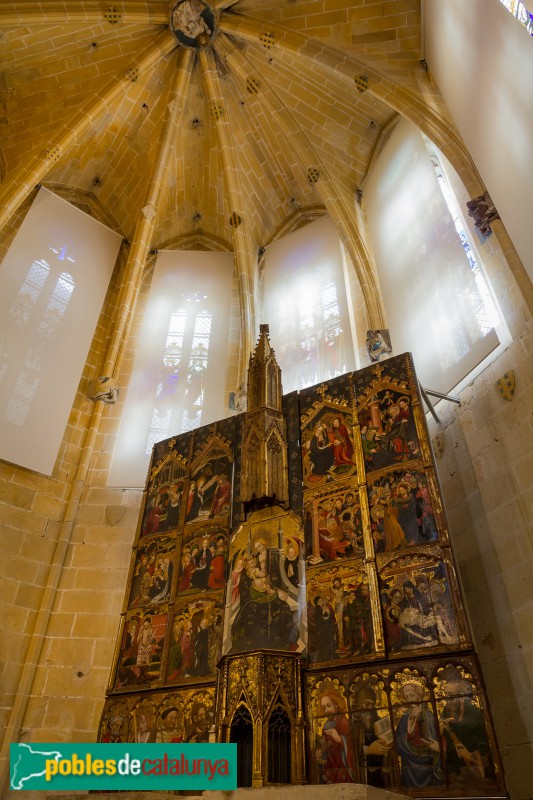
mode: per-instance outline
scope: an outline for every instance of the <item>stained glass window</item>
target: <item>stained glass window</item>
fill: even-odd
[[[525,5],[521,0],[499,0],[505,7],[527,30],[530,35],[533,36],[533,14]]]

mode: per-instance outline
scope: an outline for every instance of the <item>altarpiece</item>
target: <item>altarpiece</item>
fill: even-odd
[[[265,325],[262,329],[248,372],[248,411],[155,444],[132,556],[120,632],[99,734],[99,741],[238,742],[240,785],[361,783],[420,796],[505,797],[503,777],[479,666],[469,633],[412,360],[404,354],[283,397],[281,376]]]

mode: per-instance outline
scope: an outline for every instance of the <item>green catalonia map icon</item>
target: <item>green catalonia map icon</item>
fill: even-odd
[[[54,751],[39,749],[38,746],[32,746],[23,743],[19,743],[11,746],[10,786],[12,790],[17,790],[39,788],[31,785],[32,781],[41,783],[42,779],[45,779],[46,769],[46,764],[52,760],[58,761],[64,756],[58,751]]]

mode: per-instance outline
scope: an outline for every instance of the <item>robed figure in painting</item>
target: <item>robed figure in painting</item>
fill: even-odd
[[[349,727],[349,722],[345,710],[345,701],[333,687],[322,691],[319,702],[321,713],[327,716],[323,725],[321,735],[318,740],[316,754],[321,776],[321,782],[325,784],[354,782],[355,777],[352,743]]]
[[[445,748],[445,760],[451,788],[461,788],[483,786],[494,782],[494,772],[490,756],[490,749],[481,710],[473,701],[473,685],[463,678],[455,667],[449,666],[443,672],[442,677],[446,680],[445,693],[447,700],[440,715],[440,730],[443,736]]]
[[[443,785],[444,780],[440,760],[440,750],[438,732],[434,716],[423,701],[424,691],[423,687],[414,681],[403,685],[401,692],[403,698],[408,705],[408,709],[401,717],[396,728],[396,747],[401,760],[401,785],[408,788],[420,788]]]
[[[393,737],[388,714],[381,717],[376,709],[377,697],[374,687],[364,684],[358,689],[355,699],[353,719],[355,726],[355,735],[354,739],[357,759],[363,758],[365,783],[370,786],[386,788],[392,785],[393,773],[392,763],[394,756],[392,749]]]

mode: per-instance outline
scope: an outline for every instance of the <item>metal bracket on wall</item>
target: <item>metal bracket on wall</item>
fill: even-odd
[[[420,385],[419,386],[420,392],[424,401],[437,424],[440,424],[440,420],[429,397],[430,396],[449,401],[460,405],[460,399],[456,397],[438,392],[433,390],[425,389]]]

